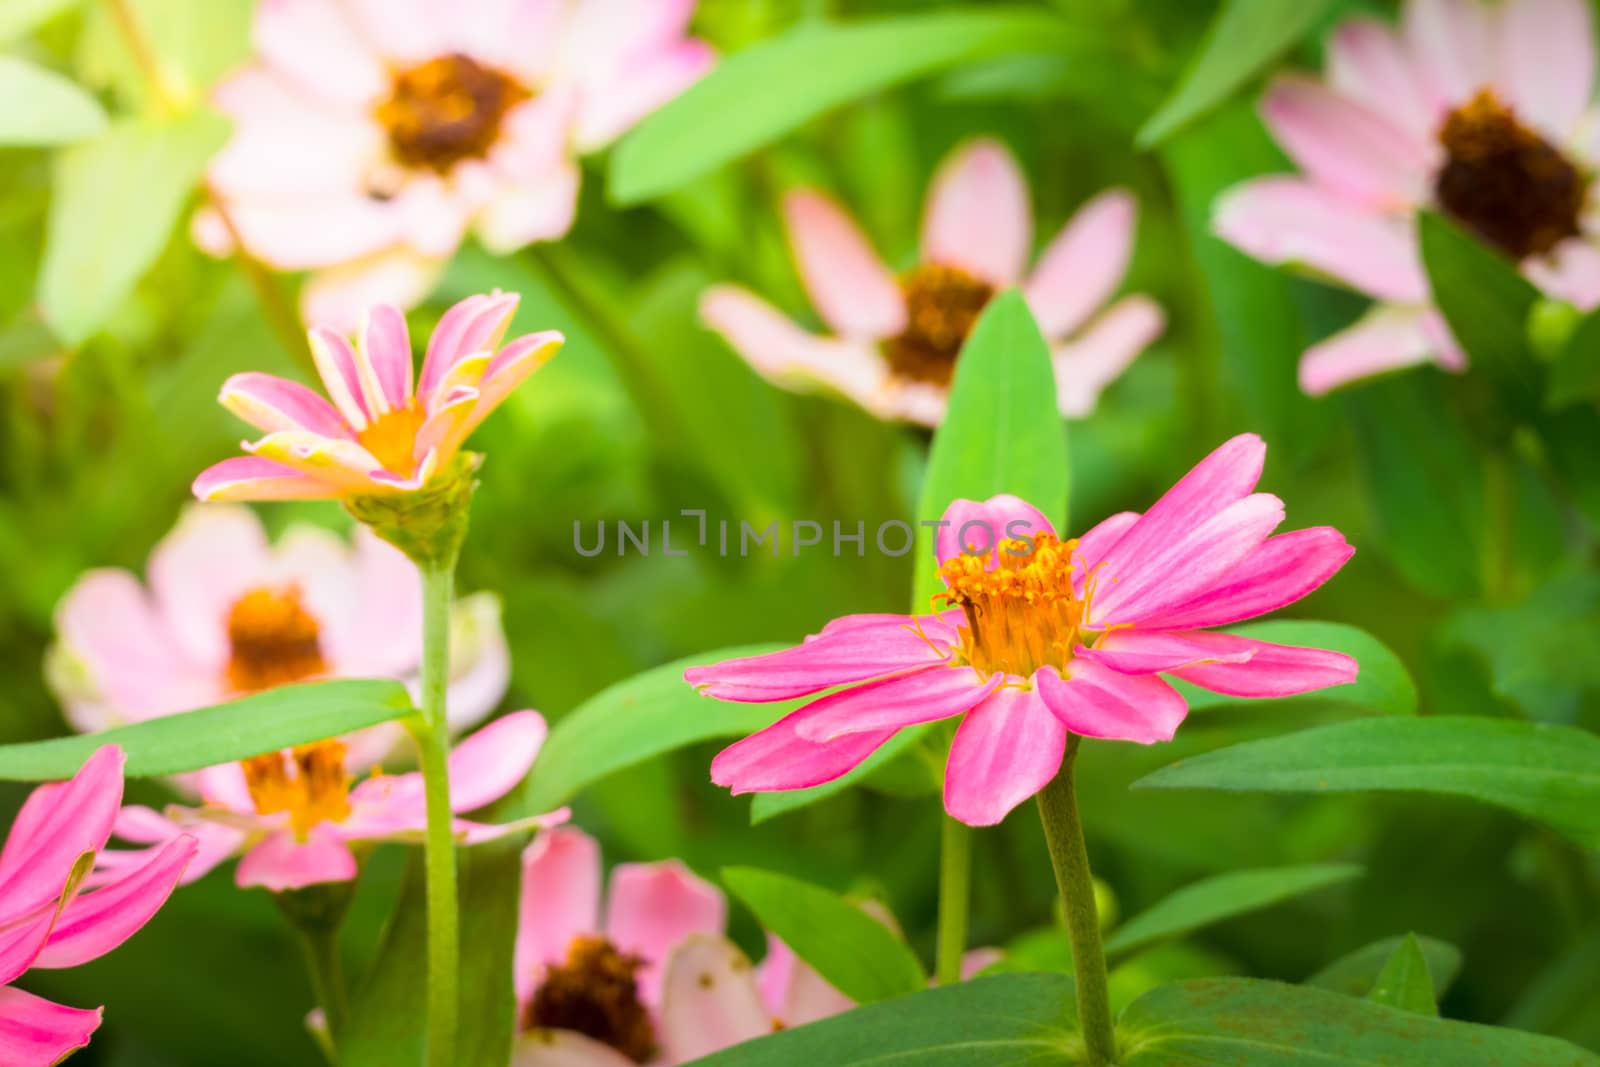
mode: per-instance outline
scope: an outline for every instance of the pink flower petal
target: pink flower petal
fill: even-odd
[[[1185,602],[1166,609],[1146,621],[1147,625],[1165,628],[1191,628],[1225,625],[1262,615],[1292,603],[1323,585],[1355,552],[1339,531],[1331,527],[1316,527],[1270,537],[1212,587]]]
[[[940,164],[930,186],[923,224],[922,255],[924,262],[960,267],[997,287],[1012,286],[1021,280],[1033,237],[1030,198],[1026,180],[1010,151],[997,141],[981,138],[958,148]]]
[[[1105,519],[1078,538],[1077,558],[1082,564],[1081,570],[1085,573],[1090,572],[1141,517],[1141,513],[1128,511],[1114,514]]]
[[[1429,195],[1431,178],[1441,148],[1410,135],[1380,113],[1370,111],[1324,87],[1321,83],[1296,74],[1277,77],[1262,104],[1262,117],[1283,149],[1318,183],[1360,204],[1389,209],[1402,208],[1424,202]]]
[[[854,1007],[855,1003],[822,978],[815,970],[803,961],[782,941],[769,933],[767,937],[768,952],[756,969],[756,979],[763,1001],[773,1018],[787,1027],[794,1027],[835,1015]]]
[[[78,1009],[57,1004],[19,989],[0,986],[0,1064],[4,1067],[44,1067],[61,1062],[74,1051],[88,1045],[90,1038],[101,1022],[102,1009]]]
[[[404,677],[417,672],[421,653],[422,607],[419,580],[415,565],[400,551],[361,526],[356,529],[353,553],[345,555],[341,613],[323,616],[323,649],[333,671],[343,675]]]
[[[597,92],[604,92],[611,80],[626,70],[629,65],[646,60],[682,39],[694,10],[696,0],[587,0],[572,11],[564,54],[576,65],[583,82]]]
[[[233,375],[224,382],[218,401],[232,413],[263,432],[269,433],[285,430],[303,430],[331,437],[350,437],[351,433],[340,413],[324,398],[302,384],[259,372],[248,372]]]
[[[327,393],[349,427],[357,431],[365,430],[375,414],[365,401],[355,350],[341,333],[323,326],[315,326],[307,334],[314,361]]]
[[[96,750],[68,782],[40,785],[29,795],[12,826],[0,857],[0,923],[59,898],[75,864],[82,854],[101,850],[110,836],[122,798],[124,754],[117,745],[105,745]]]
[[[521,336],[510,342],[490,359],[478,389],[478,398],[460,432],[467,436],[486,418],[524,381],[556,354],[565,342],[564,336],[555,330]],[[447,449],[460,442],[445,438],[439,446]]]
[[[1195,631],[1147,631],[1135,629],[1112,631],[1091,648],[1081,647],[1076,650],[1076,656],[1124,674],[1144,675],[1170,671],[1207,662],[1243,663],[1251,658],[1251,651],[1228,640],[1228,636]]]
[[[526,710],[509,714],[489,724],[460,743],[450,755],[449,762],[452,810],[460,812],[473,811],[501,798],[521,783],[531,769],[548,733],[545,721],[537,712]]]
[[[581,935],[593,935],[600,931],[601,862],[599,846],[591,837],[574,828],[560,828],[541,832],[522,854],[522,882],[515,950],[515,976],[518,1004],[525,1004],[532,996],[542,969],[565,961],[574,939]]]
[[[487,249],[498,254],[509,253],[537,241],[556,240],[568,234],[575,219],[581,174],[577,166],[569,160],[562,160],[537,175],[507,186],[488,203],[476,219],[475,230]]]
[[[323,437],[303,431],[281,431],[264,437],[254,442],[245,442],[242,447],[250,454],[280,463],[348,491],[369,492],[381,487],[374,484],[374,477],[385,471],[381,463],[363,446],[353,441]]]
[[[1464,101],[1493,80],[1497,73],[1492,52],[1489,7],[1480,0],[1406,0],[1401,13],[1403,38],[1416,63],[1424,85],[1439,112]]]
[[[1375,298],[1403,302],[1422,302],[1428,298],[1428,285],[1410,222],[1382,214],[1343,195],[1297,177],[1271,176],[1250,180],[1229,190],[1217,202],[1213,224],[1216,234],[1251,256],[1266,263],[1298,265],[1331,277]]]
[[[1386,115],[1413,137],[1432,138],[1443,116],[1426,88],[1424,77],[1400,40],[1388,26],[1374,18],[1358,17],[1341,22],[1329,41],[1327,65],[1329,83],[1340,94],[1374,112]]]
[[[1085,659],[1073,659],[1069,665],[1069,677],[1064,679],[1051,667],[1036,672],[1034,682],[1045,705],[1068,730],[1081,736],[1130,741],[1145,744],[1170,740],[1188,712],[1183,696],[1156,675],[1126,675]]]
[[[841,335],[875,340],[895,336],[905,328],[906,308],[900,286],[851,217],[833,201],[818,192],[804,190],[790,193],[782,205],[789,238],[804,285],[823,320]]]
[[[1112,296],[1125,274],[1133,248],[1137,209],[1132,193],[1119,188],[1103,192],[1081,208],[1045,250],[1022,290],[1046,339],[1060,339],[1079,327]]]
[[[497,350],[521,299],[518,294],[497,292],[473,295],[453,305],[441,318],[429,340],[417,390],[430,412],[434,410],[435,392],[459,361],[482,352]]]
[[[195,497],[203,501],[252,501],[330,499],[341,495],[338,487],[272,460],[251,456],[226,459],[206,469],[193,481],[192,490]]]
[[[1004,678],[998,674],[985,678],[968,666],[939,666],[871,681],[829,694],[806,706],[811,713],[797,724],[797,733],[802,739],[823,743],[851,734],[898,728],[957,716],[967,711],[996,688]]]
[[[4,915],[4,923],[0,927],[0,987],[20,977],[32,966],[46,943],[56,918],[58,905],[56,900],[49,900],[27,911]]]
[[[1577,238],[1562,241],[1544,257],[1527,260],[1523,265],[1523,273],[1547,295],[1573,304],[1581,311],[1589,312],[1600,305],[1600,248],[1588,239]]]
[[[1428,310],[1422,307],[1379,304],[1355,323],[1306,350],[1299,365],[1299,384],[1308,395],[1319,396],[1341,386],[1386,372],[1444,359],[1438,336],[1428,325]]]
[[[152,551],[147,569],[150,587],[163,619],[190,659],[216,671],[224,667],[230,654],[226,623],[233,603],[248,590],[266,584],[271,564],[267,536],[259,520],[249,508],[233,505],[200,505],[187,507],[176,526]]]
[[[608,1045],[575,1031],[543,1028],[535,1028],[520,1033],[515,1039],[510,1067],[639,1067],[633,1060]]]
[[[672,954],[667,970],[660,1027],[663,1049],[671,1063],[686,1063],[741,1042],[771,1033],[775,1027],[755,985],[751,964],[741,951],[724,937],[695,937]]]
[[[406,218],[398,200],[380,201],[368,197],[362,189],[338,189],[322,194],[293,197],[237,195],[226,200],[227,216],[243,245],[254,256],[278,270],[340,268],[367,257],[377,258],[405,240]],[[306,316],[310,322],[352,330],[358,321],[355,317],[333,321],[317,316]]]
[[[826,744],[808,742],[799,736],[796,727],[809,712],[802,709],[781,719],[775,724],[725,748],[711,762],[711,777],[715,784],[730,788],[735,795],[748,792],[782,791],[806,788],[834,780],[853,769],[866,759],[897,731],[892,730],[848,735]]]
[[[117,947],[145,925],[165,903],[199,846],[195,837],[183,836],[148,851],[148,859],[141,865],[89,893],[79,895],[65,907],[34,966],[47,969],[72,967],[99,957]]]
[[[1053,355],[1059,409],[1063,415],[1074,418],[1086,417],[1093,412],[1102,390],[1111,384],[1165,329],[1166,318],[1163,309],[1147,296],[1136,295],[1123,298],[1092,322],[1080,336],[1055,348]]]
[[[1006,686],[993,693],[963,718],[952,743],[945,776],[944,805],[951,817],[972,826],[997,825],[1015,807],[1033,796],[1057,775],[1064,753],[1068,731],[1047,709],[1036,690]]]
[[[358,867],[354,856],[344,841],[325,824],[313,828],[306,843],[300,843],[287,831],[272,832],[241,858],[236,870],[236,884],[242,888],[261,886],[273,892],[304,888],[316,884],[354,880],[358,873]]]
[[[131,804],[120,811],[115,824],[115,837],[136,844],[161,845],[186,835],[196,840],[196,851],[182,871],[178,884],[185,885],[195,882],[234,856],[245,842],[247,836],[244,831],[217,823],[198,821],[182,826],[147,807]],[[105,870],[119,875],[143,858],[145,851],[105,850],[99,854],[96,876]]]
[[[1356,679],[1359,667],[1356,661],[1347,655],[1322,649],[1297,647],[1252,640],[1227,634],[1197,633],[1184,636],[1198,647],[1211,646],[1219,655],[1211,661],[1174,669],[1174,676],[1213,691],[1239,697],[1262,698],[1289,696],[1352,682]],[[1246,652],[1249,658],[1240,662],[1233,657]]]
[[[580,152],[591,152],[610,144],[643,118],[680,94],[707,73],[715,62],[714,51],[703,42],[691,39],[656,51],[622,69],[619,77],[607,81],[602,91],[587,94],[574,131],[575,144]]]
[[[358,27],[341,5],[312,0],[262,0],[256,11],[252,38],[257,52],[271,67],[293,80],[314,96],[323,98],[334,106],[353,110],[375,102],[387,89],[389,81],[379,58],[362,37]]]
[[[226,202],[302,198],[312,201],[363,195],[371,167],[386,152],[385,130],[367,114],[333,109],[289,80],[263,67],[248,67],[232,75],[214,90],[211,98],[218,108],[234,120],[233,136],[207,167],[207,185]]]
[[[964,554],[987,556],[992,570],[1004,540],[1025,540],[1030,542],[1041,533],[1054,533],[1054,527],[1043,513],[1021,498],[1008,494],[998,494],[983,502],[961,499],[952,502],[943,512],[935,537],[936,556],[940,566]]]
[[[369,308],[358,336],[357,363],[365,407],[377,414],[404,408],[411,400],[413,384],[413,365],[409,334],[404,314],[395,306],[380,303]]]
[[[850,628],[822,634],[794,648],[685,670],[685,681],[720,699],[750,702],[785,700],[885,675],[946,662],[948,650],[936,647],[912,628],[914,621],[909,615],[900,622]]]
[[[678,860],[655,863],[618,865],[611,874],[604,930],[609,941],[622,952],[637,956],[645,962],[638,975],[639,990],[644,1003],[652,1007],[660,1005],[667,958],[672,950],[693,934],[721,935],[726,924],[726,903],[720,891],[695,875]]]
[[[376,303],[390,303],[400,307],[412,307],[426,298],[442,273],[446,261],[421,255],[413,249],[398,247],[356,259],[349,259],[317,271],[301,289],[301,308],[304,319],[344,330],[356,331],[366,309]]]

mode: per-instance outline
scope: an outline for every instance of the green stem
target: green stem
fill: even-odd
[[[428,1013],[427,1064],[431,1067],[450,1067],[455,1062],[457,1041],[459,942],[456,862],[448,774],[449,735],[446,713],[446,691],[449,669],[449,628],[455,558],[453,554],[440,562],[421,566],[424,609],[423,658],[421,676],[423,725],[416,732],[426,803],[425,868],[428,942]]]
[[[961,980],[963,956],[965,951],[970,896],[972,831],[968,826],[946,815],[942,823],[936,976],[940,985],[953,985]]]
[[[336,1043],[347,1019],[347,1001],[336,926],[295,926],[303,953],[316,1002],[323,1012],[331,1039]]]
[[[1116,1062],[1115,1038],[1108,991],[1107,970],[1101,940],[1093,882],[1075,795],[1073,774],[1080,738],[1071,734],[1058,776],[1037,795],[1039,811],[1065,913],[1073,953],[1080,1030],[1084,1040],[1090,1067],[1102,1067]]]

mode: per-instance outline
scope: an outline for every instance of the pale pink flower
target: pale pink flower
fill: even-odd
[[[1255,435],[1240,435],[1207,456],[1145,513],[1114,514],[1076,540],[1061,541],[1040,511],[1012,495],[953,503],[944,514],[936,545],[949,608],[926,615],[854,615],[837,619],[795,649],[686,670],[686,680],[720,699],[754,702],[790,700],[840,687],[721,752],[712,763],[712,779],[736,792],[796,790],[836,779],[862,762],[902,727],[961,716],[946,768],[944,802],[948,814],[971,825],[993,825],[1056,776],[1070,734],[1148,743],[1170,739],[1187,712],[1186,701],[1160,674],[1237,697],[1279,697],[1349,682],[1356,676],[1356,661],[1335,652],[1275,644],[1207,630],[1264,614],[1301,598],[1329,580],[1353,552],[1338,531],[1324,526],[1269,537],[1284,518],[1284,504],[1273,495],[1253,491],[1262,471],[1266,447]]]
[[[278,269],[313,271],[302,298],[308,320],[353,327],[364,308],[381,301],[410,307],[422,299],[469,230],[490,250],[505,253],[535,241],[559,239],[572,226],[580,178],[579,155],[604,147],[706,72],[714,60],[708,45],[685,35],[695,0],[480,0],[455,5],[428,0],[261,0],[252,29],[256,60],[217,89],[216,104],[234,120],[234,136],[209,167],[208,184],[221,209],[197,215],[194,236],[210,251],[226,253],[236,233],[249,253]]]
[[[1089,414],[1101,393],[1164,328],[1164,313],[1149,297],[1134,295],[1105,306],[1124,276],[1133,247],[1136,205],[1126,190],[1108,190],[1087,203],[1045,249],[1029,273],[1033,226],[1027,181],[1008,149],[993,140],[979,139],[957,149],[939,166],[927,198],[919,263],[897,279],[846,212],[819,192],[798,190],[785,198],[784,211],[792,249],[811,302],[833,336],[819,337],[799,327],[754,294],[733,284],[714,287],[702,298],[701,315],[763,376],[787,387],[823,386],[843,394],[877,417],[936,426],[942,419],[957,353],[985,305],[1000,289],[1019,285],[1052,350],[1060,412],[1071,417]]]
[[[193,483],[194,495],[206,501],[341,498],[406,493],[425,488],[436,473],[447,471],[468,435],[564,342],[560,332],[527,334],[499,347],[520,297],[498,292],[466,298],[452,307],[439,322],[429,342],[419,377],[414,384],[411,343],[405,318],[395,306],[377,305],[367,311],[353,347],[340,332],[321,326],[309,330],[311,349],[329,399],[298,383],[256,372],[235,374],[223,384],[219,402],[266,435],[242,446],[251,455],[225,460],[203,471]]]
[[[353,543],[318,526],[294,525],[274,545],[253,512],[241,505],[195,504],[154,548],[147,564],[148,586],[124,569],[89,570],[64,595],[56,611],[58,640],[47,661],[47,676],[73,728],[87,733],[214,704],[280,684],[336,677],[392,677],[417,687],[421,655],[421,594],[416,568],[402,553],[360,526]],[[480,722],[501,701],[509,681],[509,656],[494,595],[485,593],[464,597],[452,607],[451,726],[458,731]],[[363,766],[384,755],[402,731],[386,725],[350,738],[353,759]]]
[[[353,786],[342,741],[327,740],[205,769],[197,775],[202,807],[172,806],[163,814],[143,806],[128,806],[115,820],[117,837],[142,844],[166,841],[180,833],[199,839],[200,851],[183,880],[194,881],[237,854],[241,856],[234,879],[241,888],[261,886],[275,892],[356,878],[359,868],[356,850],[385,841],[420,842],[427,822],[421,773],[386,774],[375,768],[371,776]],[[537,712],[519,711],[500,718],[463,740],[449,756],[450,806],[455,813],[475,811],[506,795],[525,778],[544,742],[548,727]],[[473,845],[532,827],[555,826],[568,816],[565,809],[504,824],[488,824],[457,818],[452,825],[463,844]]]
[[[85,1045],[101,1021],[101,1009],[77,1009],[53,1003],[11,985],[31,968],[54,969],[71,967],[93,960],[118,947],[148,922],[165,902],[197,848],[193,837],[177,836],[156,849],[122,854],[116,871],[92,870],[90,864],[102,857],[122,798],[124,753],[110,745],[98,749],[69,782],[41,785],[24,802],[0,852],[0,1063],[8,1067],[49,1067]]]
[[[1301,174],[1253,179],[1224,194],[1216,206],[1214,225],[1219,235],[1259,260],[1297,264],[1370,296],[1377,302],[1362,320],[1306,351],[1299,366],[1301,387],[1314,395],[1370,375],[1427,362],[1460,371],[1466,359],[1432,301],[1417,242],[1416,215],[1422,208],[1443,212],[1513,260],[1544,293],[1588,310],[1600,305],[1600,217],[1589,194],[1591,177],[1600,161],[1600,115],[1592,106],[1596,61],[1589,5],[1583,0],[1405,0],[1398,28],[1366,16],[1348,20],[1331,37],[1325,81],[1294,73],[1276,78],[1262,104],[1263,119]]]

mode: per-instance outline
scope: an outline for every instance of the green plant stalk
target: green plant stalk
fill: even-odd
[[[338,926],[314,927],[297,925],[295,929],[303,952],[316,1003],[323,1013],[331,1039],[335,1045],[348,1017],[347,998],[338,943]]]
[[[428,1018],[426,1062],[429,1067],[452,1067],[456,1059],[459,994],[459,917],[456,862],[448,772],[449,737],[445,703],[449,669],[449,632],[455,558],[453,552],[445,559],[421,566],[424,609],[423,655],[421,673],[421,707],[423,722],[416,735],[425,790],[426,817],[425,846],[425,875],[428,945]]]
[[[964,824],[946,815],[942,823],[936,973],[939,985],[953,985],[961,980],[969,911],[971,871],[971,852],[972,830]]]
[[[1105,1067],[1116,1062],[1115,1035],[1109,999],[1107,972],[1098,919],[1093,881],[1075,795],[1074,765],[1081,738],[1071,734],[1058,775],[1037,796],[1041,820],[1064,909],[1073,953],[1079,1023],[1090,1067]]]

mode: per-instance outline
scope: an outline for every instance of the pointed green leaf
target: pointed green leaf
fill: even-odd
[[[1304,984],[1355,997],[1365,997],[1370,994],[1381,972],[1403,942],[1403,938],[1391,937],[1367,945],[1335,961],[1305,980]],[[1459,972],[1461,964],[1461,953],[1455,946],[1435,938],[1406,935],[1416,941],[1432,980],[1432,995],[1435,1001],[1443,996]]]
[[[105,112],[94,98],[68,78],[15,57],[0,56],[0,141],[0,145],[40,146],[65,144],[98,135],[106,128]]]
[[[1423,1015],[1438,1016],[1438,1011],[1433,991],[1433,983],[1428,963],[1414,935],[1408,934],[1392,954],[1377,978],[1368,996],[1371,1001]]]
[[[1568,337],[1550,370],[1545,402],[1549,409],[1556,410],[1582,402],[1600,400],[1600,312],[1591,312],[1583,317]]]

